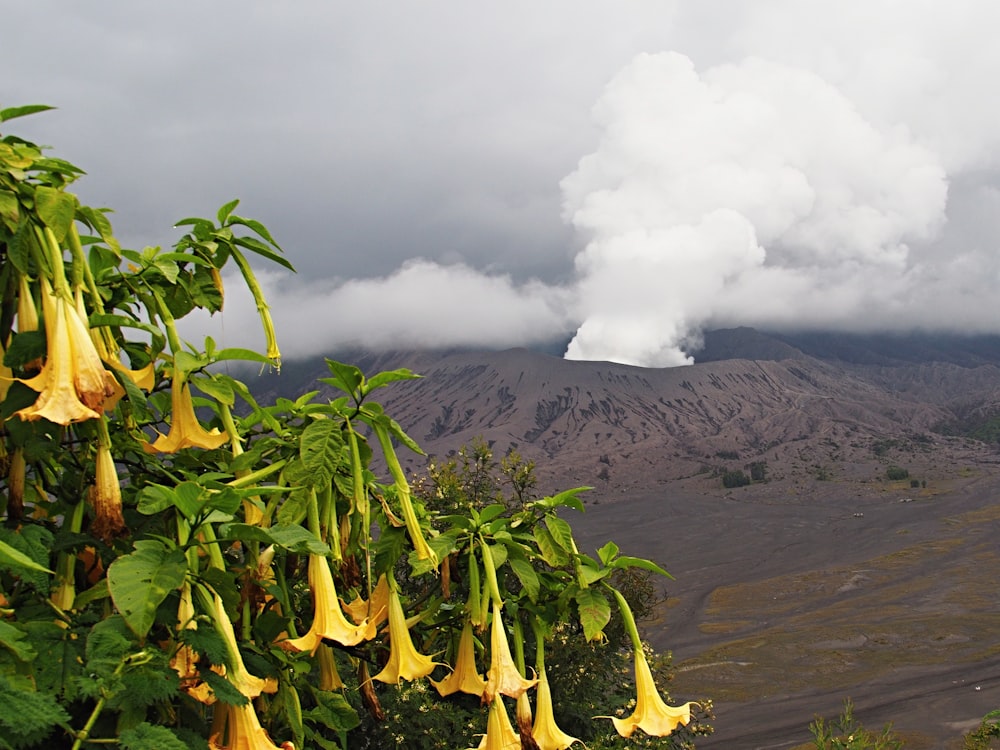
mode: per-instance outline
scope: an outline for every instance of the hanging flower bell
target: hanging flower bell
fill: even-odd
[[[475,750],[520,750],[522,746],[521,739],[512,726],[501,696],[497,695],[491,700],[487,723],[487,731]]]
[[[449,675],[440,681],[430,680],[442,698],[457,692],[481,696],[486,689],[486,682],[476,668],[475,655],[475,649],[471,621],[466,621],[460,636],[453,669]]]
[[[493,605],[493,620],[491,630],[491,662],[487,677],[487,684],[483,694],[483,703],[491,702],[498,693],[515,699],[537,683],[537,679],[527,679],[523,677],[513,658],[502,620],[500,605],[494,600]]]
[[[202,427],[195,414],[190,388],[185,378],[176,374],[171,386],[171,398],[172,410],[170,428],[167,436],[160,435],[154,443],[143,445],[147,453],[175,453],[185,448],[196,447],[210,450],[222,447],[229,439],[228,434],[215,429],[208,431]]]
[[[390,582],[389,607],[388,619],[389,623],[390,655],[385,667],[371,679],[397,685],[403,680],[415,680],[429,675],[437,665],[430,657],[419,653],[413,645],[407,625],[399,595],[394,582]]]
[[[349,622],[342,611],[330,568],[327,560],[323,555],[310,554],[308,565],[308,578],[314,604],[314,618],[309,631],[302,637],[281,641],[281,647],[291,651],[307,651],[313,655],[325,638],[347,646],[351,646],[375,637],[378,627],[368,620],[356,625]]]

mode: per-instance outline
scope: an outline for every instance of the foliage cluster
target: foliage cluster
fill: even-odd
[[[555,721],[583,719],[564,705],[561,689],[592,688],[595,664],[609,672],[607,693],[579,710],[607,715],[617,738],[663,737],[684,747],[703,727],[696,705],[668,706],[656,688],[655,663],[639,636],[630,600],[642,609],[635,571],[666,576],[659,564],[625,555],[610,541],[592,556],[579,551],[567,515],[582,510],[578,489],[535,499],[530,465],[510,456],[500,466],[510,492],[500,497],[482,456],[468,456],[469,484],[451,491],[438,473],[434,499],[414,492],[395,451],[420,449],[373,398],[373,393],[415,374],[401,369],[368,377],[354,366],[328,360],[329,376],[320,379],[342,395],[324,403],[315,392],[258,404],[247,385],[214,367],[228,359],[280,366],[280,349],[249,256],[292,267],[263,224],[235,213],[239,202],[226,203],[212,219],[188,218],[173,248],[125,249],[116,240],[105,211],[84,206],[67,189],[83,172],[13,134],[0,140],[0,308],[3,526],[0,544],[0,749],[116,744],[128,750],[187,748],[375,747],[370,726],[398,712],[393,746],[418,747],[425,726],[432,735],[450,721],[450,738],[484,747],[565,747],[576,742]],[[224,301],[222,270],[233,265],[257,301],[266,350],[219,349],[209,337],[197,345],[181,340],[177,322],[196,310],[219,313]],[[47,108],[30,106],[0,110],[0,124]],[[467,706],[469,718],[456,722],[438,701]],[[632,714],[621,693],[631,680],[635,698]],[[622,669],[621,650],[630,656],[634,671]]]

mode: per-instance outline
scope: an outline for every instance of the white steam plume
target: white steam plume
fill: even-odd
[[[677,53],[640,54],[609,83],[593,114],[604,135],[596,151],[581,160],[576,170],[562,181],[565,217],[588,241],[576,261],[578,280],[575,315],[581,322],[567,352],[568,358],[609,360],[649,366],[669,366],[689,361],[682,348],[707,323],[846,325],[889,308],[885,293],[912,271],[910,245],[935,239],[945,219],[947,180],[940,158],[902,127],[879,127],[865,119],[846,96],[812,72],[751,57],[738,65],[721,65],[699,75],[689,59]]]

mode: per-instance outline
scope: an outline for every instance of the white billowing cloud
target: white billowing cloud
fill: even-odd
[[[565,313],[565,291],[533,281],[517,285],[506,275],[489,275],[460,264],[446,266],[416,258],[386,277],[340,281],[322,280],[311,284],[273,272],[260,273],[259,279],[265,297],[271,309],[282,354],[286,360],[333,353],[342,348],[360,346],[374,350],[394,348],[403,349],[471,346],[495,348],[548,343],[572,330]],[[219,347],[245,347],[263,350],[263,340],[255,304],[241,277],[225,276],[226,297],[224,311],[212,319],[198,318],[186,327],[189,336],[212,335]]]
[[[886,281],[904,278],[911,265],[911,244],[933,241],[945,221],[947,178],[940,157],[899,126],[881,127],[865,119],[843,93],[811,71],[754,58],[714,67],[699,75],[690,59],[677,53],[640,54],[609,83],[593,114],[604,135],[596,151],[581,160],[577,169],[563,180],[564,216],[588,241],[577,259],[578,282],[575,315],[581,322],[566,356],[660,366],[688,362],[682,347],[705,323],[768,321],[786,326],[808,320],[835,325],[882,312]]]

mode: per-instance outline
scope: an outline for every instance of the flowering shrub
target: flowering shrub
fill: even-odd
[[[170,250],[121,248],[104,211],[83,206],[67,188],[83,173],[13,134],[0,138],[0,320],[4,528],[0,529],[0,748],[67,747],[113,742],[128,750],[188,748],[364,747],[369,739],[358,726],[398,714],[393,744],[421,748],[422,714],[432,712],[427,696],[465,706],[468,712],[451,729],[479,748],[565,747],[577,742],[555,723],[560,697],[547,680],[545,650],[571,633],[587,644],[601,641],[617,608],[634,660],[636,703],[603,708],[620,737],[664,736],[694,728],[691,703],[670,707],[660,696],[627,599],[614,587],[615,575],[631,569],[666,574],[652,561],[626,556],[610,541],[594,558],[580,552],[562,511],[582,509],[578,489],[530,500],[525,476],[518,504],[489,503],[436,513],[413,494],[395,451],[420,449],[372,398],[377,390],[416,375],[403,369],[366,376],[353,366],[329,360],[327,383],[342,395],[320,402],[315,392],[260,405],[245,384],[213,366],[230,359],[280,367],[278,343],[249,256],[293,268],[263,224],[236,214],[237,200],[220,207],[214,219],[188,218],[177,223],[185,232]],[[223,309],[222,269],[233,264],[257,301],[265,353],[183,341],[177,322],[197,309],[215,313]],[[0,124],[47,108],[31,106],[0,110]],[[386,475],[372,471],[376,452]]]

